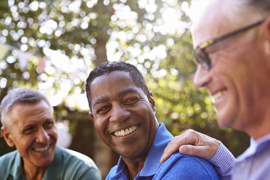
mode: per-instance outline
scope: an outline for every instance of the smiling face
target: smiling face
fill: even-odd
[[[269,44],[269,40],[262,30],[265,25],[264,23],[261,25],[220,42],[206,49],[210,57],[212,67],[208,71],[204,69],[199,65],[193,80],[195,87],[207,87],[210,93],[215,99],[215,106],[218,112],[218,123],[223,127],[231,127],[248,132],[255,127],[263,124],[258,121],[263,121],[265,113],[265,109],[261,107],[268,107],[269,98],[269,83],[270,71],[269,54],[266,48]],[[226,17],[226,11],[222,12],[222,9],[216,7],[221,4],[213,4],[209,7],[208,12],[211,12],[211,17],[206,11],[201,18],[202,19],[195,27],[193,34],[194,47],[207,40],[218,37],[227,33],[232,32],[243,27],[242,25],[237,28],[230,26],[231,22]],[[246,26],[255,22],[246,22]]]
[[[146,95],[139,87],[135,86],[132,80],[127,72],[119,71],[115,71],[108,74],[102,75],[94,79],[90,86],[91,96],[91,108],[92,110],[91,115],[94,121],[96,130],[99,136],[104,143],[116,152],[121,155],[124,160],[129,159],[144,158],[151,146],[155,136],[156,131],[158,127],[158,123],[155,117],[155,103],[152,97],[152,94]]]
[[[9,117],[12,121],[10,131],[2,127],[1,131],[8,145],[11,147],[15,146],[22,157],[24,164],[24,169],[32,169],[33,167],[46,168],[53,161],[54,157],[54,151],[56,146],[57,138],[58,137],[54,119],[49,105],[43,100],[35,104],[15,104],[11,109]]]

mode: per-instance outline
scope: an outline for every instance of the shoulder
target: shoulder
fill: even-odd
[[[157,174],[155,175],[156,179],[159,179],[173,177],[179,179],[209,179],[213,180],[215,179],[219,179],[219,177],[214,168],[208,161],[202,158],[194,156],[190,156],[184,155],[180,153],[174,153],[170,158],[161,165],[159,169]]]
[[[14,162],[15,164],[15,159],[17,152],[18,154],[17,150],[10,152],[1,156],[0,157],[0,179],[4,179],[2,178],[7,175],[7,174],[13,166]]]
[[[56,155],[60,155],[62,157],[63,167],[64,172],[66,172],[70,177],[74,177],[76,179],[75,177],[80,177],[78,179],[89,179],[90,176],[92,180],[93,179],[101,179],[100,177],[100,173],[96,165],[92,159],[87,156],[83,154],[72,150],[59,147],[58,148],[56,153]]]
[[[126,165],[125,164],[121,157],[121,155],[118,161],[117,165],[116,165],[113,167],[111,169],[106,178],[106,180],[112,180],[127,179]]]
[[[68,149],[63,149],[62,147],[63,153],[63,154],[65,158],[66,161],[72,161],[72,163],[82,163],[86,165],[87,166],[97,168],[97,167],[93,160],[89,157],[81,153]]]
[[[11,161],[15,159],[15,156],[17,152],[17,150],[10,152],[1,156],[0,157],[0,164],[6,163]]]
[[[108,179],[112,179],[112,177],[115,177],[117,178],[122,175],[118,174],[117,176],[117,167],[119,166],[115,165],[116,166],[112,167],[106,178],[106,180]]]
[[[116,174],[117,172],[118,165],[113,166],[110,170],[110,171],[108,175],[111,174]]]

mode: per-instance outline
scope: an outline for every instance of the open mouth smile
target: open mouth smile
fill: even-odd
[[[221,98],[226,92],[226,90],[222,90],[220,91],[219,91],[212,96],[214,102]]]
[[[114,132],[112,134],[117,137],[122,137],[130,134],[136,131],[138,127],[138,125],[134,126],[132,126],[128,128]]]
[[[38,152],[42,152],[47,151],[50,147],[51,144],[48,145],[48,146],[41,148],[33,148],[34,151]]]

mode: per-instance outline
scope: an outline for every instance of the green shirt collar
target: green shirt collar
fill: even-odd
[[[63,166],[62,161],[63,163],[63,157],[60,149],[57,145],[55,149],[55,154],[53,162],[48,166],[47,170],[44,175],[43,180],[60,180],[61,178],[61,177]],[[13,176],[14,180],[25,180],[25,178],[23,168],[23,163],[22,158],[19,153],[20,152],[16,151],[15,156],[14,164],[10,169],[9,175],[10,174]]]

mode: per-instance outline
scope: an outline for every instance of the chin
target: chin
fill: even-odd
[[[218,120],[218,123],[219,127],[226,128],[231,127],[225,123]]]
[[[52,163],[54,158],[51,158],[53,159],[42,161],[44,162],[39,162],[38,161],[37,166],[42,168],[46,168]]]
[[[227,104],[222,107],[217,108],[217,121],[219,126],[223,128],[226,128],[231,127],[235,124],[238,113],[237,109],[238,109],[234,104],[230,103],[231,104]]]
[[[231,127],[232,120],[231,119],[231,118],[224,116],[219,115],[221,116],[219,116],[218,114],[217,119],[218,125],[223,128],[226,128]]]

